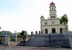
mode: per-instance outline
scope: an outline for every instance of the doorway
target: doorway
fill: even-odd
[[[63,29],[61,28],[60,28],[60,32],[61,34]]]
[[[56,32],[55,28],[52,28],[52,33],[56,33]]]
[[[45,34],[48,34],[48,29],[45,29]]]

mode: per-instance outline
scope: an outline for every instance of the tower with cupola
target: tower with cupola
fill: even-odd
[[[49,9],[50,7],[49,13],[50,11],[50,18],[56,18],[57,17],[56,12],[56,8],[55,3],[51,2],[50,5]]]

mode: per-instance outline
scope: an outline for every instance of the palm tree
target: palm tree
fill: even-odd
[[[66,14],[65,14],[61,17],[60,22],[62,24],[67,24],[68,23],[68,19]]]
[[[68,29],[67,27],[68,19],[66,14],[65,14],[61,17],[60,22],[61,24],[65,24],[65,28]]]

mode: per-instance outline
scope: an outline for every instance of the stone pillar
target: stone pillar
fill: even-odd
[[[44,34],[44,31],[42,29],[41,34]]]
[[[10,43],[10,36],[6,35],[3,35],[2,38],[2,43],[6,45],[9,45]]]
[[[35,35],[38,35],[37,31],[35,31]]]
[[[16,33],[12,36],[13,40],[13,41],[17,42],[17,34]]]
[[[33,36],[33,30],[31,33],[31,36]]]
[[[5,38],[5,44],[8,45],[10,44],[10,36],[6,35]]]
[[[2,42],[4,45],[5,41],[5,37],[6,36],[2,35]]]
[[[40,30],[39,32],[39,36],[41,34]]]
[[[27,31],[25,31],[24,35],[27,35]]]

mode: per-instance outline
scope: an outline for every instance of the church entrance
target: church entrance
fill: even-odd
[[[56,33],[56,32],[55,28],[52,28],[52,33]]]
[[[48,34],[48,29],[45,29],[45,33]]]
[[[63,29],[61,28],[60,28],[60,32],[61,34]]]

